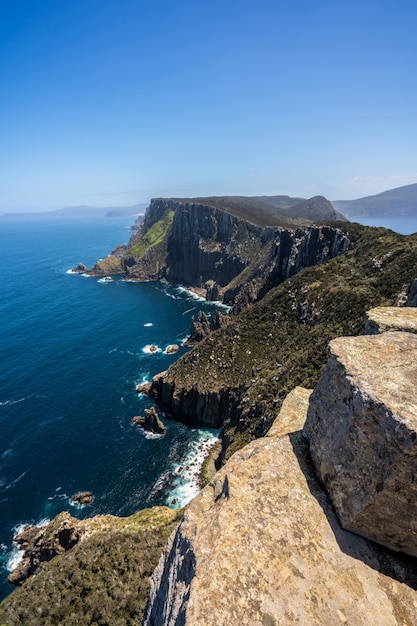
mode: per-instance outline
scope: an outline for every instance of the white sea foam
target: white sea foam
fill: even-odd
[[[147,431],[142,428],[140,428],[138,429],[144,438],[149,440],[158,439],[159,439],[165,436],[163,434],[155,433],[148,431]]]
[[[112,278],[108,276],[101,278],[96,282],[105,284],[108,283],[113,282],[113,278]]]
[[[186,454],[180,461],[172,465],[172,486],[169,494],[166,500],[166,504],[176,508],[185,506],[189,502],[200,492],[199,478],[201,469],[204,461],[211,447],[218,441],[219,430],[214,431],[210,429],[198,429],[198,437],[196,441],[190,442]]]
[[[28,397],[24,397],[14,400],[10,400],[0,401],[0,406],[11,406],[22,402],[26,400],[27,398]]]
[[[7,449],[1,454],[1,459],[5,459],[13,455],[14,454],[13,451],[12,447],[11,447]]]
[[[205,302],[205,298],[199,295],[193,291],[186,288],[180,285],[176,287],[176,290],[181,293],[184,293],[189,296],[189,299],[193,299],[198,301]]]
[[[19,565],[23,558],[24,551],[19,548],[18,545],[13,542],[12,546],[8,553],[8,557],[6,561],[5,566],[6,570],[10,572],[12,571]],[[50,519],[44,518],[35,523],[20,523],[13,527],[13,537],[19,534],[28,526],[33,526],[42,527],[46,526],[50,523]]]
[[[161,348],[154,344],[147,344],[149,345],[146,345],[142,348],[142,352],[146,354],[154,354],[162,352]]]
[[[149,322],[147,323],[146,323],[142,326],[147,327],[152,327],[153,325],[153,323]]]
[[[7,486],[6,484],[5,490],[7,490],[13,487],[28,473],[29,469],[27,469],[16,478],[10,483]]]

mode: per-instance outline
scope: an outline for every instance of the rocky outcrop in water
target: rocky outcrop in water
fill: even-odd
[[[165,426],[159,417],[156,409],[153,407],[144,410],[145,416],[136,416],[131,419],[135,424],[143,429],[143,430],[157,434],[166,434],[166,428]]]
[[[166,280],[205,290],[207,300],[220,300],[231,305],[244,285],[251,283],[241,300],[240,307],[261,297],[270,288],[307,266],[317,264],[344,252],[349,248],[349,241],[345,234],[336,228],[321,226],[311,227],[313,219],[327,219],[331,221],[341,217],[323,197],[303,204],[290,220],[278,217],[261,209],[248,211],[246,206],[226,199],[201,199],[197,201],[159,198],[152,200],[141,225],[133,235],[128,245],[117,249],[107,258],[97,263],[89,273],[99,275],[124,272],[129,280]],[[302,228],[278,226],[281,222],[285,224],[303,224]]]
[[[93,494],[91,492],[87,491],[82,491],[84,492],[79,492],[72,496],[71,500],[78,503],[82,505],[86,505],[91,504],[94,500]]]

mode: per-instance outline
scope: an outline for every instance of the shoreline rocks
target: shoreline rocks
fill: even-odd
[[[82,263],[78,263],[76,267],[74,267],[71,271],[74,273],[84,273],[88,271],[88,270],[87,266]]]
[[[144,430],[157,434],[166,434],[166,428],[165,426],[158,416],[157,410],[154,407],[144,410],[145,416],[136,416],[132,418],[133,423],[140,427]]]
[[[36,571],[42,563],[47,562],[57,555],[65,552],[77,544],[80,540],[86,529],[86,522],[80,521],[74,518],[67,512],[62,512],[53,519],[47,526],[41,527],[29,526],[24,529],[23,532],[14,537],[14,540],[24,552],[22,561],[19,564],[11,573],[8,578],[8,582],[18,586],[22,585],[27,578],[36,572]]]

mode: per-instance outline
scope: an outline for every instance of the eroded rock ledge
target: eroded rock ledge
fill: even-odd
[[[149,626],[211,625],[316,624],[324,625],[349,624],[415,625],[417,618],[417,525],[417,490],[415,486],[417,447],[417,335],[399,331],[372,336],[344,337],[330,342],[328,363],[313,393],[298,387],[288,395],[267,437],[255,440],[234,455],[190,505],[153,575],[150,597],[144,623]],[[397,328],[403,311],[390,312],[391,326]],[[301,431],[308,412],[305,430],[308,440]]]
[[[296,390],[288,404],[284,403],[270,436],[254,441],[234,455],[209,484],[190,504],[178,529],[174,534],[152,578],[151,592],[144,623],[149,626],[198,626],[261,625],[295,624],[329,626],[341,624],[415,625],[417,618],[417,602],[415,564],[341,528],[329,498],[317,478],[309,456],[307,443],[299,430],[287,435],[288,429],[299,428],[305,419],[309,393]]]

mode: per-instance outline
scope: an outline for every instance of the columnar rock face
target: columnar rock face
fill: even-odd
[[[310,450],[317,472],[329,492],[343,527],[393,549],[417,556],[417,338],[415,334],[397,331],[373,336],[335,338],[330,344],[328,361],[321,378],[312,394],[305,429],[310,445]]]
[[[174,534],[153,576],[150,597],[144,621],[147,626],[249,626],[302,624],[306,626],[367,625],[414,625],[417,621],[417,592],[405,583],[383,573],[378,549],[365,539],[341,529],[329,500],[316,478],[309,457],[306,441],[299,431],[290,435],[266,437],[255,441],[236,453],[186,509],[182,523]],[[299,428],[305,418],[309,393],[297,390],[274,426],[276,432],[286,432],[291,424]],[[399,562],[396,567],[404,574],[404,566]]]
[[[417,333],[417,309],[413,307],[376,307],[367,312],[365,316],[365,330],[366,334],[379,334],[388,331],[404,331]]]
[[[240,306],[244,306],[245,302],[254,301],[272,287],[307,266],[314,265],[345,252],[349,246],[349,239],[340,229],[323,226],[307,226],[309,218],[305,214],[301,222],[306,224],[305,228],[287,229],[281,226],[273,226],[280,222],[270,214],[268,225],[260,225],[242,217],[245,213],[238,214],[209,204],[184,200],[158,198],[151,201],[142,225],[134,234],[126,247],[117,249],[108,257],[94,266],[90,273],[100,275],[125,271],[127,278],[134,280],[152,280],[165,279],[172,282],[205,289],[209,300],[222,300],[230,305],[245,284],[249,283]],[[334,220],[338,214],[330,212],[327,219]],[[256,220],[256,211],[251,212],[252,219]],[[151,242],[147,236],[154,229]],[[310,217],[314,219],[314,210]]]

